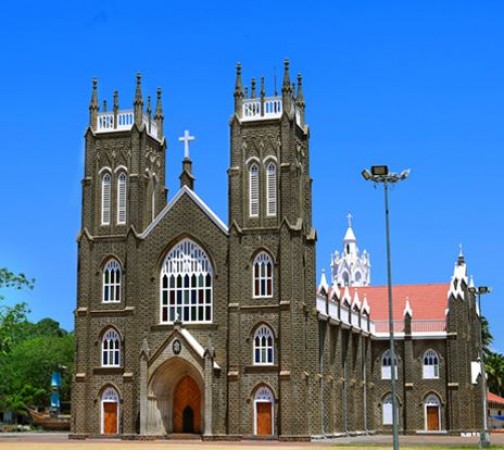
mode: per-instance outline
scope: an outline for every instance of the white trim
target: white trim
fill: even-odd
[[[120,426],[120,398],[118,393],[116,389],[112,387],[108,387],[103,393],[101,399],[101,407],[100,430],[100,434],[104,435],[104,403],[115,403],[117,406],[117,423],[116,428],[117,432],[116,435],[120,434],[119,424]]]
[[[217,227],[227,235],[228,233],[228,228],[224,223],[206,204],[196,193],[186,186],[184,185],[176,194],[172,199],[163,209],[153,222],[146,228],[144,232],[140,234],[140,238],[146,238],[161,221],[183,195],[187,195],[195,202]]]
[[[271,406],[271,436],[275,435],[274,424],[274,416],[275,418],[274,409],[274,397],[272,392],[267,386],[263,386],[258,389],[254,398],[254,410],[253,412],[254,416],[253,421],[254,419],[254,435],[258,435],[257,430],[257,403],[269,403]]]
[[[186,341],[193,349],[203,360],[204,357],[205,350],[203,347],[191,333],[185,328],[180,328],[179,332],[183,336]],[[220,367],[218,363],[214,361],[213,364],[214,369],[219,369],[220,371]]]
[[[255,156],[251,156],[245,161],[245,165],[247,166],[250,165],[250,162],[253,161],[257,162],[257,164],[261,165],[261,162],[259,158]]]
[[[120,303],[122,295],[122,268],[120,263],[115,259],[110,259],[106,264],[103,269],[102,274],[102,303]],[[107,284],[105,279],[107,270],[109,273],[109,279]],[[105,297],[105,291],[108,287],[108,294],[109,298],[108,301]],[[116,276],[115,275],[114,281],[111,281],[112,272],[114,272]],[[115,290],[118,286],[119,291],[117,296]],[[119,280],[116,280],[118,275]]]
[[[126,172],[122,171],[117,177],[117,199],[116,197],[117,205],[117,218],[116,216],[117,224],[121,225],[126,224],[127,216],[127,200],[128,180],[128,176]]]
[[[101,367],[121,367],[121,361],[122,357],[121,352],[121,337],[115,328],[109,328],[104,334],[101,341]],[[104,346],[105,342],[109,343],[109,348],[105,349]],[[107,357],[107,363],[104,363],[104,355],[108,356]],[[115,361],[117,355],[117,364]],[[110,348],[111,345],[114,348]]]
[[[248,169],[248,180],[249,214],[250,217],[258,217],[260,212],[260,183],[259,166],[255,163],[250,165]]]
[[[266,216],[272,217],[277,215],[277,168],[277,164],[273,162],[269,162],[266,167]],[[269,169],[273,168],[273,170]]]
[[[111,221],[111,210],[112,200],[111,196],[112,192],[112,177],[111,173],[105,172],[103,176],[99,179],[101,180],[100,186],[101,190],[101,225],[110,225]]]
[[[424,427],[425,431],[432,432],[437,432],[441,431],[441,403],[437,395],[433,394],[429,394],[423,403],[424,417]],[[428,425],[427,408],[428,406],[437,407],[438,413],[438,426],[437,430],[428,430]]]
[[[110,166],[104,166],[99,170],[98,174],[101,178],[101,176],[103,172],[107,172],[112,175],[113,171]]]
[[[253,353],[252,357],[253,361],[253,365],[258,366],[270,366],[275,364],[275,339],[274,334],[270,327],[262,323],[257,329],[254,334],[253,339]],[[256,346],[256,340],[258,337],[260,340],[260,344]],[[256,358],[256,350],[259,350],[259,358]],[[271,361],[269,361],[268,352],[271,351]],[[265,338],[266,342],[263,346],[262,342],[263,338]],[[268,345],[268,340],[271,339],[271,345]]]
[[[127,173],[128,173],[128,171],[127,167],[123,165],[121,165],[117,166],[114,170],[114,173],[116,173],[122,170],[123,171]]]
[[[438,353],[432,349],[428,349],[423,355],[422,362],[422,379],[439,379],[439,365],[440,359]],[[425,364],[425,360],[427,357],[433,363],[429,364]]]
[[[266,165],[266,163],[271,160],[273,160],[276,166],[277,165],[278,167],[278,161],[276,156],[272,155],[268,155],[263,159],[263,163],[265,167]]]
[[[252,298],[272,298],[274,289],[274,266],[272,257],[265,251],[260,251],[254,259],[252,266]],[[261,286],[261,281],[264,281],[265,293],[264,295],[260,295],[262,291]],[[259,283],[259,295],[257,295],[255,287],[256,279]],[[271,293],[268,295],[267,293],[268,281],[270,281],[271,287]],[[256,264],[259,265],[259,274],[257,278],[255,272]],[[269,278],[267,273],[268,265],[270,266],[271,275]],[[260,272],[262,267],[264,267],[265,273],[263,277]]]

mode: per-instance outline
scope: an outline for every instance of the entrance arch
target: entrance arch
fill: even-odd
[[[428,431],[437,431],[441,429],[441,424],[440,403],[439,399],[436,395],[432,394],[426,398],[424,403],[425,423],[425,429]]]
[[[193,378],[189,375],[185,375],[180,380],[175,387],[173,399],[173,431],[176,433],[201,433],[201,392],[199,387]]]
[[[111,435],[115,435],[119,433],[119,396],[117,392],[114,388],[110,387],[103,392],[101,400],[101,434]]]
[[[265,386],[261,386],[257,391],[254,400],[254,434],[260,436],[270,436],[274,434],[274,398],[270,389]]]

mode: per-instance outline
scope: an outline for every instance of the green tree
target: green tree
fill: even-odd
[[[489,356],[485,356],[485,369],[487,374],[488,380],[487,378],[488,389],[492,392],[504,398],[504,355],[494,352],[490,352]]]

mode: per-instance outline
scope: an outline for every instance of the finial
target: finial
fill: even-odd
[[[179,141],[184,142],[184,159],[190,159],[189,152],[189,142],[195,140],[195,136],[190,136],[190,134],[188,130],[186,130],[185,129],[183,137],[179,137]]]
[[[352,226],[352,219],[353,217],[350,211],[347,215],[348,227],[351,228]]]
[[[289,60],[287,57],[284,61],[284,73],[283,86],[282,90],[291,88],[290,78],[289,69]]]
[[[261,86],[260,95],[263,99],[265,96],[265,91],[264,76],[261,76]]]
[[[89,124],[93,130],[96,126],[97,118],[97,114],[99,110],[97,90],[97,85],[98,81],[97,78],[93,78],[92,83],[92,94],[89,107],[90,116],[89,117]]]
[[[304,98],[302,90],[302,75],[299,73],[298,72],[297,79],[297,98],[298,104],[304,106]]]
[[[107,112],[107,100],[103,100],[103,112]]]
[[[243,94],[242,89],[241,69],[241,64],[242,63],[238,62],[236,68],[236,77],[235,90],[234,95],[236,96],[240,96]]]
[[[457,264],[460,265],[464,264],[465,263],[465,259],[464,256],[462,243],[460,243],[459,246],[459,254]]]
[[[255,78],[252,78],[251,83],[251,98],[256,98],[256,82]]]
[[[459,257],[463,257],[464,256],[463,251],[463,245],[461,242],[459,245]]]
[[[151,106],[151,98],[150,94],[147,98],[147,110],[146,110],[148,117],[151,117],[151,111],[152,113]]]
[[[116,89],[113,94],[113,108],[114,112],[117,112],[119,108],[118,96],[118,92]]]
[[[411,319],[413,315],[413,312],[410,303],[409,297],[406,297],[405,306],[403,314],[403,317],[409,316]]]
[[[143,100],[142,95],[141,80],[142,76],[139,71],[136,76],[136,89],[134,103],[134,112],[135,122],[138,127],[140,127],[142,123],[143,107]]]
[[[161,88],[157,88],[157,94],[156,105],[156,109],[154,118],[157,120],[164,117],[163,116],[162,104],[161,95],[162,93]]]

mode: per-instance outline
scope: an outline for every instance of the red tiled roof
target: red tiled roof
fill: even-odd
[[[498,403],[499,404],[504,405],[504,398],[501,397],[493,393],[489,392],[488,391],[487,398],[488,402]]]
[[[448,300],[447,298],[450,285],[447,283],[436,283],[434,284],[421,284],[399,285],[393,286],[392,294],[393,302],[393,315],[394,321],[402,321],[404,318],[404,311],[406,303],[408,297],[413,316],[413,320],[444,320],[446,317],[445,313],[448,306]],[[367,287],[350,288],[352,299],[356,290],[362,303],[365,296],[370,307],[370,318],[374,321],[383,321],[388,320],[388,286],[371,286]]]

